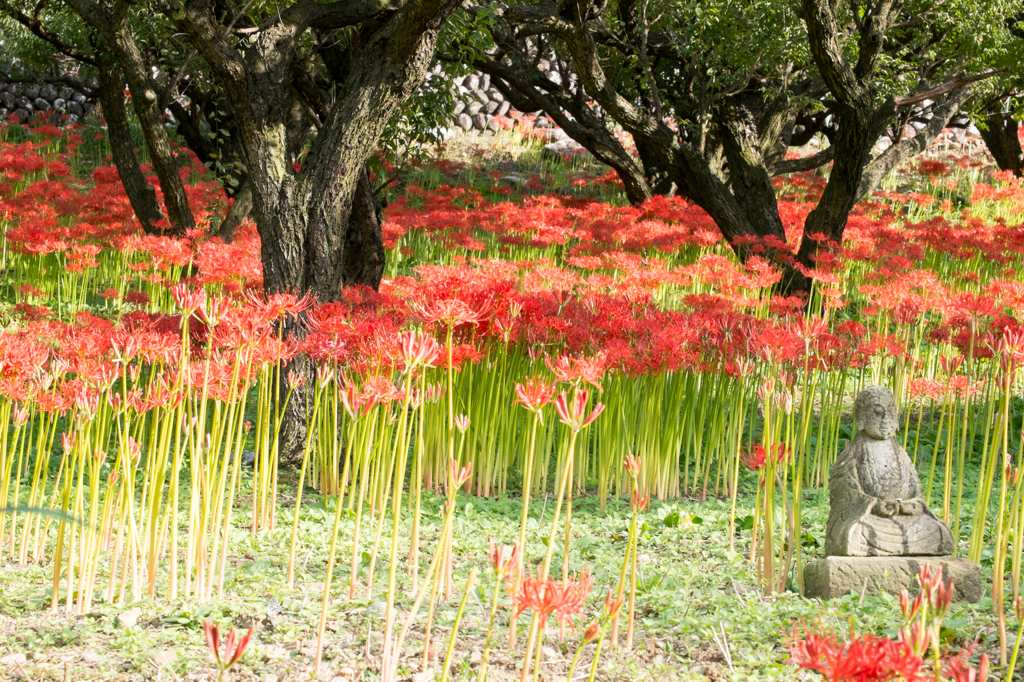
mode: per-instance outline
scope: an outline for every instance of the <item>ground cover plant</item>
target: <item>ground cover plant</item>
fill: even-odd
[[[0,341],[0,607],[4,672],[28,679],[285,678],[401,679],[433,670],[440,679],[793,679],[799,666],[832,679],[975,679],[984,665],[1004,671],[1017,661],[1024,484],[1019,474],[1024,412],[1018,376],[1024,349],[1020,181],[949,144],[905,166],[851,216],[843,244],[822,244],[809,303],[773,292],[782,274],[765,258],[738,263],[705,212],[680,199],[660,196],[628,207],[618,181],[587,159],[546,159],[520,119],[479,159],[468,143],[399,176],[383,221],[388,266],[379,291],[351,286],[337,303],[263,293],[258,236],[249,222],[226,244],[198,229],[178,238],[142,234],[112,167],[85,161],[106,155],[96,131],[9,125],[0,144],[5,303]],[[952,529],[961,555],[983,564],[989,590],[979,605],[949,605],[933,575],[921,574],[921,599],[851,595],[826,604],[801,599],[803,567],[823,545],[829,467],[853,432],[850,398],[871,383],[889,386],[902,409],[900,436],[922,475],[929,504]],[[780,213],[793,244],[825,183],[824,171],[776,179]],[[194,158],[178,150],[197,225],[216,222],[224,208],[217,187]],[[302,402],[310,435],[297,461],[283,461],[278,443],[285,403]],[[285,337],[282,328],[301,317],[304,334]],[[867,672],[850,667],[860,659],[886,663]],[[284,365],[299,356],[309,358],[306,372]]]

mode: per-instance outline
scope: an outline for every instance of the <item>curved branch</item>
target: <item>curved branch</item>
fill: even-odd
[[[99,63],[95,56],[74,46],[67,43],[58,35],[41,23],[38,18],[30,17],[13,6],[6,0],[0,0],[0,11],[29,30],[33,34],[51,45],[60,53],[79,62],[98,67]]]

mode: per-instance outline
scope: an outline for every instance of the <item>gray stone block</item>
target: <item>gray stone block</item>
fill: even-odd
[[[478,113],[472,116],[472,121],[473,125],[478,131],[482,131],[486,129],[487,122],[484,114]]]
[[[978,602],[982,593],[982,581],[979,565],[962,558],[928,556],[884,557],[845,557],[831,556],[808,564],[804,571],[804,593],[809,598],[831,599],[852,592],[875,596],[883,592],[895,595],[906,589],[913,595],[920,591],[917,576],[920,567],[927,562],[934,572],[941,565],[946,583],[952,580],[955,586],[954,601]]]
[[[465,113],[458,114],[458,126],[467,131],[473,127],[473,120],[469,115]]]

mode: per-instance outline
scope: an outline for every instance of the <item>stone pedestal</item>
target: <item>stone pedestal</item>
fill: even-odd
[[[854,557],[830,556],[807,565],[804,572],[805,595],[810,598],[830,599],[852,592],[859,594],[877,595],[882,592],[897,595],[905,588],[914,596],[919,590],[917,577],[920,566],[928,562],[934,570],[941,565],[944,580],[955,582],[954,600],[976,602],[981,598],[982,584],[979,566],[963,558],[932,556]]]

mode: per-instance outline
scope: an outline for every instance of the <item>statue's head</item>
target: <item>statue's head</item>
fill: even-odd
[[[891,391],[887,388],[879,386],[872,386],[861,391],[858,395],[855,402],[855,412],[859,432],[875,440],[886,440],[894,436],[898,428],[898,413],[894,397]]]

